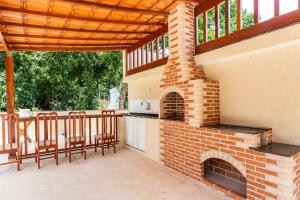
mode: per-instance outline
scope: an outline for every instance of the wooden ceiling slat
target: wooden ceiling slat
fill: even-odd
[[[51,26],[46,26],[30,24],[25,24],[10,22],[2,22],[4,21],[0,22],[0,25],[9,26],[22,27],[42,29],[50,30],[65,31],[77,32],[96,33],[100,33],[119,34],[150,34],[153,32],[149,31],[121,31],[103,30],[92,30],[86,29],[70,28],[66,28]]]
[[[53,17],[66,19],[67,18],[73,20],[87,21],[99,23],[119,24],[132,25],[154,26],[163,26],[166,24],[162,23],[144,22],[131,21],[117,20],[102,19],[98,19],[90,17],[83,17],[71,15],[67,15],[53,13],[49,13],[38,11],[29,10],[20,8],[15,8],[3,6],[0,6],[0,11],[6,11],[24,14],[29,14],[42,16],[47,17]]]
[[[82,48],[68,47],[22,47],[14,46],[16,47],[12,47],[11,50],[16,51],[70,51],[74,52],[78,51],[82,52],[91,51],[111,51],[124,50],[127,48],[122,46],[110,47],[96,47],[90,48],[86,47]]]
[[[12,42],[8,44],[11,45],[20,45],[37,46],[68,46],[87,47],[85,46],[92,47],[105,47],[122,46],[126,46],[133,45],[130,43],[121,43],[103,44],[89,44],[83,43],[85,44],[74,44],[54,43],[41,43],[23,42]]]
[[[112,41],[112,39],[110,38],[86,38],[72,37],[68,37],[64,36],[64,37],[55,36],[51,36],[33,35],[18,34],[10,33],[3,33],[3,36],[6,37],[21,37],[28,38],[45,39],[55,39],[70,40],[87,41]],[[142,38],[127,38],[123,39],[119,38],[114,38],[113,41],[137,41],[141,39]]]
[[[167,19],[171,5],[178,0],[151,0],[147,1],[141,0],[114,0],[110,1],[86,0],[17,0],[20,2],[5,0],[0,6],[0,11],[3,16],[0,21],[0,30],[3,34],[4,39],[7,43],[9,50],[30,50],[37,51],[41,50],[52,51],[76,51],[74,50],[82,51],[123,50],[139,44],[148,39],[167,26]]]
[[[100,3],[87,1],[77,0],[59,0],[63,2],[75,3],[81,5],[89,6],[93,6],[98,8],[102,8],[112,10],[117,10],[126,12],[146,14],[157,15],[163,16],[167,16],[170,14],[167,12],[151,10],[140,9],[138,8],[126,7],[118,5],[111,5]]]

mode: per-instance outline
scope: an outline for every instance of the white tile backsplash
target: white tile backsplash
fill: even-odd
[[[153,113],[157,114],[159,110],[159,101],[154,99],[148,99],[142,100],[143,99],[139,100],[134,100],[130,101],[129,106],[129,110],[130,112],[143,113]],[[145,101],[149,103],[150,103],[150,110],[146,110],[147,106],[145,102]],[[141,103],[144,102],[143,104]]]

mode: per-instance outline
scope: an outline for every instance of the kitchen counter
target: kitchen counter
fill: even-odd
[[[300,146],[286,144],[274,142],[273,143],[262,146],[258,148],[250,148],[252,149],[261,152],[266,153],[273,154],[286,157],[291,157],[300,152]]]
[[[125,113],[122,115],[127,116],[134,117],[147,118],[154,119],[158,119],[158,114],[148,113],[136,113],[130,112],[132,113]]]
[[[220,130],[221,131],[225,131],[237,133],[255,134],[257,134],[265,132],[271,130],[270,128],[264,128],[250,127],[234,125],[222,124],[218,124],[220,125],[206,126],[204,128]]]

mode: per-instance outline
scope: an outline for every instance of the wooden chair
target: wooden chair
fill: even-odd
[[[70,164],[72,161],[71,157],[72,153],[72,145],[73,147],[74,153],[78,153],[76,151],[77,145],[81,145],[80,147],[82,156],[84,153],[84,159],[87,159],[86,148],[86,113],[82,111],[83,112],[69,112],[68,117],[68,136],[65,142],[65,147],[66,149],[65,154],[67,158],[67,151],[69,154],[69,160]]]
[[[36,161],[38,165],[38,169],[40,169],[40,161],[43,160],[53,158],[56,160],[56,165],[58,165],[58,114],[54,112],[49,112],[51,113],[39,113],[37,114],[36,123],[36,131],[37,131],[35,148],[36,156]],[[50,151],[54,151],[54,156],[49,156],[41,158],[41,153],[49,152]],[[42,131],[41,128],[41,124],[43,124]]]
[[[0,154],[8,154],[8,161],[3,163],[0,163],[0,165],[4,165],[9,164],[16,163],[18,172],[20,169],[20,165],[22,162],[22,147],[20,143],[19,126],[19,115],[17,114],[0,114],[0,121],[2,129],[2,135],[0,147]]]
[[[101,142],[102,154],[104,157],[104,148],[110,149],[111,145],[114,149],[114,153],[116,153],[116,134],[117,128],[116,121],[117,119],[114,110],[103,110],[102,113],[102,133],[100,134],[96,134],[95,137],[95,152],[97,152],[97,148],[99,145],[100,140]]]

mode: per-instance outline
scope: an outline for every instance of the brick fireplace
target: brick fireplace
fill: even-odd
[[[206,77],[203,69],[194,63],[194,7],[193,3],[179,2],[174,7],[169,17],[169,34],[170,52],[169,59],[160,83],[160,113],[161,151],[161,160],[166,166],[223,192],[234,199],[300,199],[300,154],[297,147],[287,146],[293,150],[282,154],[272,153],[272,130],[268,128],[257,128],[220,124],[219,81],[210,80]],[[274,151],[278,150],[278,146],[274,145]]]

